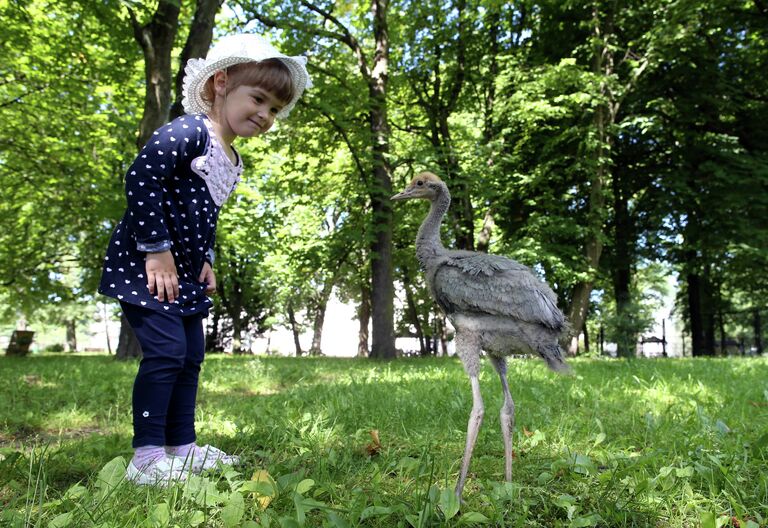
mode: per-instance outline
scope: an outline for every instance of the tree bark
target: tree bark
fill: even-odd
[[[323,326],[327,308],[327,304],[330,298],[335,281],[329,279],[325,283],[316,304],[314,308],[313,335],[312,343],[309,354],[314,356],[318,356],[322,354],[322,344]]]
[[[180,2],[176,0],[159,0],[157,9],[149,23],[142,26],[136,18],[132,10],[129,10],[134,30],[134,37],[141,47],[144,57],[146,88],[145,92],[144,107],[137,140],[137,146],[140,151],[154,131],[167,121],[171,102],[171,54],[178,28],[178,21],[180,10]]]
[[[129,12],[136,40],[142,48],[144,58],[146,87],[145,91],[144,108],[137,138],[137,148],[141,150],[155,130],[167,121],[171,98],[171,55],[178,27],[178,21],[180,10],[180,2],[172,0],[160,0],[157,9],[149,23],[141,25],[130,7]],[[141,356],[141,348],[132,329],[123,314],[121,318],[120,337],[115,358],[122,359]]]
[[[632,304],[631,293],[632,267],[632,247],[634,243],[631,234],[631,220],[629,216],[627,195],[629,195],[624,187],[625,180],[618,171],[614,176],[613,183],[615,228],[614,233],[614,244],[613,281],[617,320],[617,357],[635,357],[637,338],[637,334],[633,326],[631,308]]]
[[[232,292],[227,301],[222,300],[226,307],[226,310],[232,322],[232,354],[243,354],[242,345],[242,331],[243,327],[242,306],[243,301],[242,290],[238,276],[233,274],[232,278],[233,284]]]
[[[584,328],[583,326],[584,340],[584,352],[588,354],[590,353],[590,335],[588,329],[588,325],[585,320]]]
[[[612,102],[598,104],[593,121],[597,132],[597,148],[593,149],[594,168],[589,177],[588,233],[585,248],[586,272],[589,277],[575,285],[568,315],[572,328],[575,333],[568,348],[569,355],[575,355],[578,347],[578,333],[583,327],[586,317],[590,295],[598,268],[603,246],[602,238],[605,209],[605,200],[603,189],[606,179],[610,176],[608,159],[611,148],[610,128],[615,120],[617,107]],[[599,89],[605,100],[609,98],[608,79],[613,73],[613,53],[605,40],[597,7],[593,7],[593,39],[595,43],[593,54],[593,72],[604,77]],[[609,21],[606,35],[613,30]]]
[[[688,309],[690,321],[691,343],[692,348],[691,353],[693,357],[712,355],[712,350],[707,350],[706,343],[703,314],[702,313],[702,280],[700,274],[691,272],[687,276],[688,304]]]
[[[170,110],[169,116],[171,120],[184,114],[182,103],[182,93],[184,73],[184,68],[188,60],[194,58],[204,58],[209,50],[212,41],[215,18],[224,0],[197,0],[196,7],[189,33],[179,59],[180,66],[175,79],[175,100]]]
[[[372,269],[372,338],[370,358],[388,359],[396,357],[394,338],[394,298],[392,252],[392,241],[393,221],[390,197],[392,193],[391,171],[388,160],[389,150],[389,129],[387,113],[387,92],[389,49],[389,39],[387,21],[387,0],[371,0],[375,46],[375,52],[369,79],[370,125],[372,140],[373,181],[370,193],[374,223],[374,240],[371,247]]]
[[[232,316],[232,326],[233,330],[232,341],[232,354],[242,354],[245,352],[242,347],[242,318],[238,315],[234,315],[236,316]]]
[[[415,301],[414,298],[412,285],[409,276],[409,270],[405,267],[403,270],[403,287],[405,292],[408,318],[414,326],[416,330],[416,336],[419,342],[421,356],[427,356],[430,352],[428,346],[425,346],[425,341],[421,323],[419,319]]]
[[[303,355],[300,340],[300,335],[299,324],[298,324],[293,306],[293,303],[289,301],[287,305],[287,312],[292,333],[294,344],[296,357],[299,357]]]
[[[369,327],[371,310],[370,303],[370,289],[367,280],[363,280],[361,286],[361,299],[357,309],[357,315],[359,324],[358,337],[358,348],[357,357],[369,357],[368,341],[369,335]]]
[[[489,248],[491,239],[495,225],[491,208],[489,207],[484,217],[482,228],[478,235],[476,249],[480,252],[487,253]]]
[[[219,342],[219,324],[221,316],[221,309],[214,306],[210,313],[212,313],[211,322],[209,326],[209,331],[206,336],[206,351],[212,351],[221,352],[223,349]]]
[[[70,319],[65,322],[66,328],[66,348],[68,352],[77,352],[76,322],[74,319]]]

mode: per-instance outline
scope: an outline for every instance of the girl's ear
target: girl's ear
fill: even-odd
[[[226,95],[227,79],[227,75],[226,71],[222,70],[217,70],[214,75],[214,90],[217,96],[222,96]]]

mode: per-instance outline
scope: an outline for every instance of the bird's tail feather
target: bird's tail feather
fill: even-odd
[[[551,344],[549,345],[542,345],[537,348],[537,351],[542,358],[546,361],[548,367],[555,372],[566,374],[571,372],[571,368],[565,361],[565,356],[561,347],[556,344]]]

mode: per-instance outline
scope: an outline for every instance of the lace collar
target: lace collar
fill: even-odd
[[[243,169],[242,160],[239,154],[235,151],[237,158],[237,163],[232,162],[224,150],[224,146],[219,140],[215,133],[213,125],[207,116],[203,116],[203,120],[206,126],[209,138],[203,154],[192,160],[191,165],[192,171],[205,180],[214,203],[220,207],[233,192],[240,180]]]

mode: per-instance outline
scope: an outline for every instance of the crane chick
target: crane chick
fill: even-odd
[[[538,353],[552,370],[564,372],[570,371],[557,341],[566,330],[565,316],[556,306],[556,297],[552,290],[526,267],[506,257],[469,251],[446,249],[441,242],[440,226],[450,204],[450,193],[445,183],[433,173],[421,172],[412,180],[405,190],[393,196],[392,200],[423,199],[432,202],[429,213],[421,225],[416,240],[416,255],[424,271],[428,289],[432,297],[454,326],[457,352],[470,379],[473,397],[473,406],[468,422],[466,444],[455,494],[460,500],[467,475],[473,450],[484,414],[478,379],[481,349],[485,351],[500,377],[504,398],[500,415],[505,451],[505,478],[511,482],[512,460],[512,431],[514,427],[514,406],[506,376],[506,356],[516,353]]]

